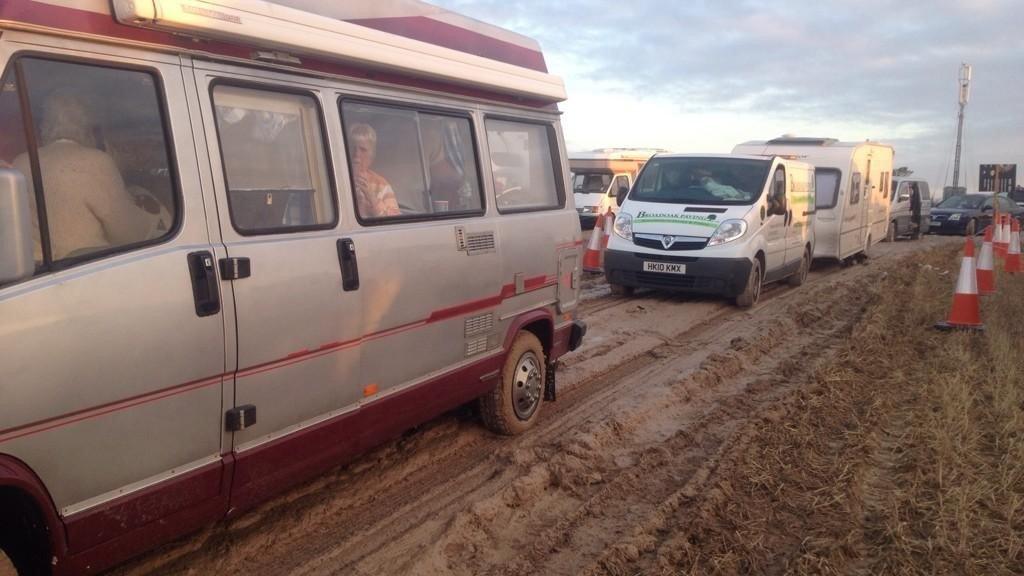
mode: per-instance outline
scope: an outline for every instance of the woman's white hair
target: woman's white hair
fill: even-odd
[[[70,92],[63,90],[56,90],[48,96],[43,107],[43,116],[40,128],[42,144],[46,145],[60,139],[67,139],[84,146],[94,146],[94,141],[89,114],[79,98]]]
[[[376,151],[377,137],[376,131],[370,125],[363,123],[358,123],[353,125],[350,131],[350,137],[355,143],[362,142],[368,144],[372,150]]]

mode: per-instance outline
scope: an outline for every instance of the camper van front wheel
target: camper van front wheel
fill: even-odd
[[[523,330],[515,338],[507,356],[501,375],[501,380],[492,391],[480,398],[480,412],[484,425],[494,432],[505,435],[517,435],[529,429],[537,419],[539,414],[546,382],[545,357],[543,348],[536,335]]]
[[[737,306],[744,308],[750,307],[754,305],[758,302],[761,292],[763,280],[763,275],[761,262],[759,258],[754,258],[746,284],[742,293],[736,296],[735,301]]]

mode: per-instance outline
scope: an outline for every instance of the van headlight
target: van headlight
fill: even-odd
[[[707,245],[712,246],[718,245],[730,242],[743,236],[747,229],[747,224],[745,220],[739,219],[723,220],[710,238]]]
[[[633,238],[632,223],[633,220],[630,214],[623,213],[619,212],[614,219],[613,230],[616,235],[631,242]]]

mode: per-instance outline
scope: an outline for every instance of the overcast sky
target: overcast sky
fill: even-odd
[[[436,4],[532,37],[541,43],[550,71],[565,78],[569,99],[561,105],[565,133],[570,151],[613,146],[652,146],[683,152],[723,152],[741,141],[770,138],[786,133],[853,140],[874,139],[894,145],[897,166],[907,165],[938,189],[951,182],[957,106],[957,78],[961,60],[974,65],[971,99],[967,107],[961,182],[976,190],[979,162],[1024,162],[1024,0],[756,0],[603,2],[571,0],[431,0]],[[1024,182],[1024,166],[1018,167],[1018,183]]]

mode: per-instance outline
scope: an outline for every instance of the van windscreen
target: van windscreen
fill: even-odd
[[[585,194],[594,193],[604,193],[610,185],[612,180],[612,173],[608,172],[584,171],[573,171],[572,179],[574,193],[581,193]]]
[[[636,201],[713,205],[742,205],[751,204],[758,199],[764,187],[770,166],[771,160],[711,157],[679,157],[675,158],[656,158],[650,161],[644,169],[629,198]]]

